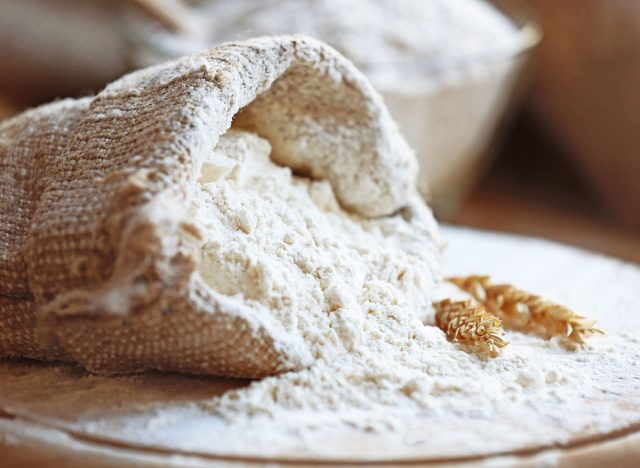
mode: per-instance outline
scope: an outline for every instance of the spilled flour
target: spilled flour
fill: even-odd
[[[38,414],[45,422],[100,440],[104,438],[127,445],[218,455],[335,460],[389,460],[455,457],[503,452],[564,442],[587,435],[602,434],[640,422],[640,289],[640,267],[543,241],[446,227],[441,230],[451,244],[444,257],[446,274],[490,273],[497,282],[510,281],[568,305],[598,320],[608,335],[591,339],[586,347],[572,353],[556,343],[509,331],[510,344],[495,360],[483,361],[460,350],[427,320],[427,326],[396,321],[388,311],[364,317],[366,345],[328,360],[321,359],[308,369],[252,382],[156,373],[117,377],[92,376],[72,367],[0,361],[0,407],[9,414],[28,419]],[[547,454],[540,464],[553,467],[555,454]],[[516,460],[506,459],[504,466],[516,465]],[[438,292],[449,296],[450,289]]]
[[[326,442],[337,448],[355,434],[376,438],[377,452],[407,454],[407,445],[436,447],[439,455],[497,451],[532,443],[560,442],[594,431],[605,431],[637,420],[639,408],[629,412],[620,402],[630,401],[637,406],[640,389],[640,337],[615,333],[615,324],[603,323],[613,334],[592,340],[583,350],[568,351],[556,340],[548,341],[517,333],[509,333],[510,346],[496,359],[487,361],[462,351],[434,326],[429,305],[434,254],[427,246],[429,220],[417,206],[414,215],[367,220],[341,210],[328,183],[291,175],[291,170],[269,161],[269,142],[249,133],[233,131],[225,135],[203,168],[201,191],[195,206],[200,220],[210,220],[204,227],[208,241],[203,245],[200,273],[214,290],[248,304],[261,314],[272,314],[288,334],[298,336],[302,347],[306,343],[314,361],[307,369],[264,379],[198,404],[180,445],[189,448],[241,454],[269,454],[301,449],[327,454]],[[185,416],[163,408],[150,426],[160,433],[179,426]],[[453,287],[441,286],[437,298],[460,295]],[[465,247],[470,256],[483,257],[472,244]],[[599,313],[578,302],[579,309],[597,317]],[[630,269],[617,273],[631,277],[637,273]],[[466,434],[461,448],[458,434]],[[211,427],[211,417],[221,425]]]
[[[11,424],[34,419],[99,441],[104,439],[130,445],[216,455],[371,460],[478,455],[557,443],[626,427],[640,421],[640,335],[639,331],[640,268],[545,242],[445,229],[452,246],[444,261],[446,274],[487,273],[553,299],[597,320],[608,335],[592,338],[584,348],[570,352],[558,343],[509,331],[510,345],[495,359],[486,361],[462,351],[434,326],[429,301],[456,294],[453,289],[433,290],[437,254],[430,250],[433,224],[423,204],[386,218],[370,219],[343,211],[328,183],[299,176],[269,160],[269,142],[245,131],[229,131],[205,161],[191,217],[198,220],[205,239],[200,248],[199,276],[218,294],[268,320],[312,362],[305,369],[251,381],[150,373],[134,376],[108,377],[88,374],[70,366],[0,361],[0,410],[16,417]]]

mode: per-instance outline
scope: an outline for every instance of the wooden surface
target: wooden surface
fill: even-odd
[[[605,433],[594,431],[549,445],[517,447],[502,452],[460,456],[439,454],[431,446],[409,445],[403,453],[384,454],[384,440],[356,435],[350,440],[327,444],[326,456],[297,452],[279,458],[220,454],[205,448],[175,449],[170,436],[150,444],[145,442],[155,429],[145,413],[148,403],[180,406],[215,396],[231,388],[246,385],[244,381],[194,377],[155,373],[133,378],[88,377],[74,366],[46,364],[24,361],[0,361],[0,449],[4,466],[143,466],[215,466],[219,464],[256,464],[278,461],[293,465],[328,462],[428,463],[433,466],[486,466],[500,463],[512,466],[536,466],[554,464],[567,467],[604,466],[640,466],[640,395],[626,396],[615,405],[624,404],[635,422],[614,429]],[[614,308],[622,302],[640,304],[640,268],[614,260],[538,240],[449,228],[444,228],[444,234],[450,244],[445,258],[447,274],[490,273],[499,280],[507,277],[520,284],[526,279],[537,290],[565,290],[582,296],[592,293],[594,302]],[[626,315],[618,315],[619,327],[628,327],[640,323],[640,310],[628,309]],[[189,425],[202,414],[195,414],[176,426],[176,432],[193,430]],[[603,327],[613,327],[606,320],[609,311],[603,305],[599,318]],[[608,293],[604,295],[590,287],[599,277]],[[108,391],[100,390],[99,379],[111,380]],[[129,430],[121,430],[123,426],[117,421],[124,413]],[[95,424],[78,425],[76,420],[90,421]],[[567,278],[561,285],[558,277]]]

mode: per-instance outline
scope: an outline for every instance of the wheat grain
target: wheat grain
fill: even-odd
[[[577,314],[566,307],[549,301],[508,284],[492,285],[488,276],[475,275],[467,277],[456,277],[448,278],[449,281],[468,293],[476,300],[485,306],[488,311],[501,318],[506,327],[519,331],[535,333],[547,339],[556,336],[562,336],[575,343],[583,344],[586,338],[594,334],[605,332],[594,327],[595,321]]]
[[[478,354],[493,357],[497,357],[499,350],[509,343],[503,339],[504,332],[499,318],[485,310],[484,306],[472,305],[470,301],[453,301],[447,299],[433,303],[436,314],[436,325],[445,332],[450,340],[460,344]]]

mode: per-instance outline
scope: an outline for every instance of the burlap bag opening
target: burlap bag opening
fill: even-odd
[[[276,323],[228,301],[205,285],[198,276],[190,238],[200,235],[184,213],[197,182],[204,152],[211,150],[232,124],[251,129],[272,142],[274,159],[312,177],[329,180],[343,208],[368,216],[385,216],[403,207],[414,185],[415,161],[376,93],[353,66],[332,49],[316,41],[300,37],[278,37],[226,44],[203,53],[127,75],[90,98],[59,101],[24,113],[0,125],[0,356],[17,356],[49,360],[74,361],[97,373],[124,373],[153,368],[228,376],[261,377],[310,364],[299,343],[273,339]]]

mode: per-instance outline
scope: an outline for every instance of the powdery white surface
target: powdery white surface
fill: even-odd
[[[429,453],[443,456],[511,450],[535,444],[566,442],[572,438],[610,431],[639,421],[640,415],[640,309],[640,270],[636,267],[541,241],[487,236],[481,240],[462,231],[452,231],[452,253],[446,257],[449,274],[494,273],[496,281],[509,281],[543,294],[598,320],[608,335],[591,339],[585,348],[569,352],[557,342],[511,332],[507,333],[511,343],[497,360],[483,361],[458,349],[435,327],[395,320],[388,314],[367,317],[365,328],[378,332],[368,338],[367,347],[304,371],[267,379],[202,406],[223,418],[229,423],[222,438],[214,437],[221,450],[233,452],[280,452],[283,447],[300,448],[327,456],[327,443],[335,443],[339,432],[347,441],[352,430],[381,436],[367,454],[404,455],[417,446]],[[456,291],[443,286],[440,296],[458,295]]]
[[[270,158],[271,147],[268,141],[248,132],[233,130],[224,135],[204,163],[191,219],[196,220],[204,238],[198,268],[200,275],[216,294],[223,295],[240,306],[251,308],[264,319],[273,321],[274,338],[294,344],[305,362],[330,359],[335,355],[366,348],[369,334],[379,332],[370,328],[371,317],[411,323],[418,329],[430,303],[439,271],[439,253],[434,242],[435,224],[424,202],[415,194],[409,205],[396,215],[371,219],[344,211],[339,204],[328,181],[317,181],[293,175],[290,167],[276,165]]]
[[[364,317],[365,340],[353,352],[318,362],[309,369],[259,381],[192,408],[188,414],[182,409],[160,409],[151,424],[149,437],[177,447],[216,452],[259,455],[301,452],[339,458],[355,438],[358,443],[372,441],[363,457],[400,456],[416,451],[444,456],[510,450],[536,444],[561,442],[588,434],[606,432],[640,420],[640,338],[638,316],[640,273],[637,267],[541,241],[497,236],[479,238],[463,231],[448,231],[452,243],[447,260],[447,272],[458,274],[478,272],[494,273],[496,281],[509,281],[544,294],[599,320],[608,335],[591,339],[585,348],[575,352],[564,349],[558,342],[510,332],[510,344],[496,360],[484,361],[465,353],[446,340],[443,333],[389,307],[381,307]]]
[[[334,47],[355,63],[373,82],[379,89],[395,88],[443,78],[462,66],[469,72],[470,66],[495,61],[496,57],[506,56],[521,47],[516,27],[489,3],[483,0],[353,0],[347,2],[339,0],[218,0],[200,2],[196,8],[196,16],[203,24],[203,37],[200,41],[192,37],[168,36],[148,25],[142,27],[141,33],[150,35],[154,40],[149,42],[151,48],[162,49],[171,57],[197,51],[211,44],[263,35],[303,33],[326,42]],[[142,55],[137,59],[146,64],[151,59]]]
[[[311,369],[257,381],[245,387],[239,382],[151,374],[146,376],[111,378],[73,373],[61,366],[31,365],[29,372],[0,370],[5,379],[0,379],[2,408],[12,414],[39,414],[49,422],[100,438],[116,439],[130,445],[144,445],[207,453],[251,456],[316,457],[322,459],[389,460],[486,454],[567,441],[575,437],[606,432],[640,422],[640,313],[640,268],[616,260],[540,240],[445,227],[444,234],[450,243],[445,256],[446,274],[490,273],[498,281],[509,281],[559,301],[597,319],[608,335],[591,339],[586,347],[573,353],[551,341],[509,332],[510,344],[496,360],[482,361],[450,344],[436,328],[396,317],[388,309],[367,316],[362,322],[368,331],[366,341],[351,354],[317,362]],[[47,404],[45,384],[57,397]],[[230,389],[221,398],[206,395],[220,392],[223,385]],[[26,393],[22,404],[14,401]]]

